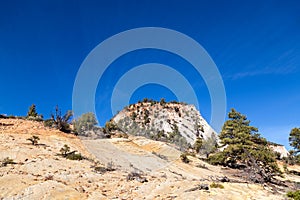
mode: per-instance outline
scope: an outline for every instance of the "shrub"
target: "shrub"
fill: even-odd
[[[163,106],[167,103],[166,102],[164,98],[161,98],[160,101],[160,105]]]
[[[180,156],[181,161],[185,163],[189,163],[190,161],[188,158],[186,153],[182,153]]]
[[[98,172],[102,174],[106,172],[107,172],[107,171],[106,167],[100,166],[95,166],[94,169],[97,173]]]
[[[208,168],[205,164],[197,164],[196,167],[205,169],[209,169]]]
[[[195,142],[193,147],[196,152],[198,153],[203,144],[203,139],[199,137],[198,137]]]
[[[136,172],[132,172],[128,174],[127,177],[127,181],[130,181],[135,180],[141,183],[148,182],[148,180],[144,177],[140,174],[142,173]]]
[[[226,157],[227,156],[222,153],[216,153],[215,155],[211,156],[210,155],[207,161],[211,164],[214,165],[224,165],[226,166],[225,162],[226,158]]]
[[[84,158],[80,153],[76,154],[78,153],[72,152],[68,154],[67,154],[66,158],[70,160],[83,160]]]
[[[203,140],[202,146],[200,147],[199,151],[200,155],[205,155],[207,159],[208,158],[210,154],[215,152],[216,151],[218,146],[217,142],[217,138],[215,134],[212,134],[212,136],[207,138],[208,139]]]
[[[296,190],[298,191],[291,191],[287,192],[287,197],[289,197],[295,200],[300,200],[300,190]]]
[[[69,110],[62,116],[61,111],[57,105],[55,108],[55,114],[51,114],[51,119],[45,121],[48,121],[45,123],[43,123],[47,126],[56,128],[61,131],[67,133],[71,133],[71,131],[69,123],[73,115],[73,112]]]
[[[39,121],[43,121],[43,115],[38,115],[38,114],[36,110],[36,106],[37,105],[33,104],[29,107],[29,109],[27,113],[26,119],[30,120]]]
[[[48,119],[44,121],[44,126],[46,127],[50,127],[50,128],[54,126],[54,121],[52,119]]]
[[[135,120],[137,116],[136,112],[132,112],[130,116],[132,120]]]
[[[297,154],[296,151],[292,150],[290,150],[289,153],[288,157],[284,157],[283,160],[285,163],[291,165],[300,164],[300,154]]]
[[[213,188],[217,188],[224,189],[224,186],[221,184],[213,182],[214,183],[210,184],[210,187]]]
[[[90,112],[88,113],[83,114],[76,120],[75,120],[74,124],[74,128],[76,132],[80,134],[81,133],[85,131],[92,130],[97,123],[97,121],[94,113]]]
[[[37,136],[33,135],[33,136],[27,139],[27,140],[31,141],[32,145],[37,145],[38,144],[38,140],[39,140],[41,139]]]
[[[109,171],[115,171],[116,170],[115,165],[113,162],[114,161],[111,161],[107,163],[106,170]]]
[[[45,181],[49,180],[53,180],[54,176],[52,175],[47,175],[44,179]]]
[[[69,146],[65,144],[60,150],[62,156],[66,157],[67,155],[70,151],[70,147]]]
[[[37,117],[38,115],[38,113],[36,111],[36,106],[37,105],[33,104],[29,107],[29,111],[27,113],[27,117]]]
[[[105,126],[105,130],[107,133],[111,133],[112,131],[119,130],[119,129],[116,123],[112,120],[109,120],[111,121],[106,122]]]
[[[153,151],[152,150],[152,154],[164,160],[168,160],[167,157],[161,154],[157,153]]]
[[[97,161],[94,166],[91,167],[94,168],[95,172],[98,172],[102,174],[109,171],[115,171],[116,169],[114,164],[111,160],[111,162],[108,162],[106,166],[106,167],[99,165],[99,164]]]
[[[12,161],[14,160],[9,158],[9,157],[4,158],[1,162],[1,167],[4,167],[8,165],[9,164],[16,164],[16,162]]]
[[[76,151],[70,151],[70,147],[69,146],[65,144],[60,150],[60,153],[62,154],[57,154],[67,159],[72,160],[82,160],[86,158],[84,157],[79,153],[76,153]]]

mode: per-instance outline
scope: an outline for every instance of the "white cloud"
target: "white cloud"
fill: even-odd
[[[270,63],[266,66],[259,69],[255,68],[255,64],[254,64],[247,68],[254,69],[256,70],[250,70],[233,74],[225,75],[224,77],[225,79],[234,80],[242,78],[255,76],[273,74],[284,75],[293,73],[299,68],[299,64],[297,61],[297,55],[294,50],[289,50],[277,58],[277,59]]]

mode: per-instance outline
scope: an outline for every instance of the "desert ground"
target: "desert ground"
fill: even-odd
[[[29,200],[40,199],[147,199],[236,199],[286,199],[284,188],[275,189],[267,185],[245,183],[235,175],[238,171],[231,170],[218,166],[212,166],[195,157],[189,156],[191,162],[187,164],[180,160],[180,152],[172,145],[139,137],[103,139],[91,140],[87,138],[82,140],[76,136],[63,133],[53,129],[45,128],[42,122],[38,122],[19,119],[0,119],[0,160],[7,158],[13,159],[15,163],[0,167],[0,199],[25,199]],[[71,150],[75,150],[88,159],[80,160],[69,160],[58,155],[65,144],[69,146]],[[209,185],[214,182],[222,184],[224,188],[218,188],[200,189],[200,185]],[[40,139],[37,145],[33,145],[26,139],[34,135],[38,136]],[[113,171],[100,172],[96,170],[97,166],[114,169]],[[299,181],[298,176],[285,175],[285,179]],[[140,174],[139,178],[128,179],[130,174]],[[225,177],[229,178],[230,182],[219,182]]]

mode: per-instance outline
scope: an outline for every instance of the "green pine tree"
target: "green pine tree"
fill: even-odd
[[[37,105],[33,104],[29,107],[29,109],[27,113],[27,117],[37,117],[38,115],[38,113],[36,111],[36,106]]]
[[[255,174],[255,181],[264,182],[270,181],[273,176],[281,173],[276,163],[275,154],[268,148],[266,139],[260,136],[256,127],[250,126],[250,122],[245,115],[238,112],[232,108],[228,115],[229,119],[224,124],[221,132],[219,136],[221,143],[225,148],[224,150],[213,155],[208,158],[212,164],[219,164],[231,167],[245,167],[249,169],[251,173]]]
[[[294,154],[298,154],[300,151],[300,128],[293,128],[290,133],[289,137],[290,147],[291,145],[294,149]]]

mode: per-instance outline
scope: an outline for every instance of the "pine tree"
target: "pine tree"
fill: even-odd
[[[37,117],[38,115],[38,113],[36,111],[36,106],[37,105],[33,104],[29,107],[29,111],[27,113],[27,117]]]
[[[298,154],[300,151],[300,128],[293,128],[290,133],[289,137],[290,147],[291,145],[294,149],[294,151],[295,153],[293,154]]]
[[[239,167],[237,168],[246,167],[250,171],[256,182],[269,182],[273,176],[281,173],[276,163],[275,154],[268,148],[266,139],[260,136],[256,127],[250,126],[250,122],[245,115],[238,112],[232,108],[228,115],[229,119],[224,124],[221,132],[219,136],[221,143],[225,148],[223,151],[209,157],[209,160],[214,164],[219,164],[231,167]]]

